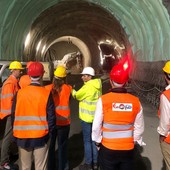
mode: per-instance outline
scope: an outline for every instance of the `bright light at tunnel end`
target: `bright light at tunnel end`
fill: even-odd
[[[27,47],[30,41],[31,37],[30,33],[28,33],[26,37],[25,44],[24,43],[25,49]]]

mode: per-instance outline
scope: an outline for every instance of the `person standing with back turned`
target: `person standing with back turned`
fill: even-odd
[[[105,94],[100,97],[97,103],[93,124],[92,131],[92,140],[95,142],[96,146],[99,150],[99,165],[101,170],[134,170],[133,164],[134,144],[136,142],[141,145],[145,145],[142,139],[142,135],[144,130],[144,126],[143,111],[141,104],[138,98],[133,95],[129,94],[123,86],[128,80],[128,73],[126,69],[121,65],[115,65],[112,69],[110,73],[110,83],[112,88],[109,92]]]
[[[167,86],[163,92],[160,96],[160,103],[158,113],[159,119],[160,117],[159,125],[157,129],[158,132],[160,136],[159,141],[160,139],[160,145],[164,160],[166,164],[166,170],[170,170],[170,120],[169,122],[170,118],[170,61],[167,61],[164,66],[163,69],[165,80],[167,84]]]
[[[39,62],[33,62],[28,69],[28,74],[31,78],[31,84],[19,90],[14,99],[12,107],[12,115],[13,133],[14,141],[17,143],[19,151],[19,162],[20,170],[31,170],[32,160],[34,160],[35,170],[47,170],[47,163],[49,144],[49,138],[55,126],[55,120],[56,122],[54,103],[50,91],[42,87],[40,83],[44,73],[44,69],[43,65]]]
[[[17,61],[14,61],[10,63],[9,68],[11,70],[11,74],[4,83],[2,87],[1,96],[1,101],[0,105],[1,105],[0,115],[0,119],[4,119],[2,120],[5,121],[5,130],[4,135],[2,140],[1,151],[1,160],[0,165],[1,165],[0,169],[5,169],[9,170],[14,168],[14,167],[10,162],[9,157],[10,151],[10,147],[12,135],[11,116],[10,117],[11,113],[12,104],[14,96],[19,89],[18,82],[18,80],[21,74],[21,70],[23,70],[24,69],[21,64],[21,63]]]
[[[22,75],[19,80],[19,85],[21,89],[25,87],[26,87],[26,86],[31,84],[31,79],[29,75],[27,74],[23,75]],[[28,71],[28,67],[34,62],[31,61],[27,63],[26,68],[26,74]]]
[[[91,169],[97,170],[98,168],[98,152],[94,142],[92,141],[91,137],[93,118],[94,120],[94,115],[96,107],[96,103],[99,97],[102,93],[102,88],[101,79],[95,78],[97,79],[92,79],[95,74],[95,72],[93,68],[91,67],[85,67],[82,72],[82,79],[84,83],[84,85],[77,91],[73,90],[72,93],[73,98],[77,99],[79,102],[79,117],[81,121],[83,137],[84,144],[85,160],[85,164],[81,165],[80,165],[79,169],[82,170],[93,170]]]
[[[66,83],[66,78],[67,74],[66,72],[66,68],[62,66],[58,66],[54,72],[54,77],[53,84],[51,84],[44,87],[49,90],[52,91],[53,99],[55,104],[56,122],[56,127],[52,134],[49,152],[48,170],[57,170],[55,169],[62,170],[67,170],[69,169],[69,165],[67,157],[67,150],[68,140],[70,128],[70,121],[71,123],[70,116],[70,107],[69,107],[71,91],[72,91],[72,87]],[[57,169],[56,162],[56,140],[57,138],[58,148],[58,167]]]

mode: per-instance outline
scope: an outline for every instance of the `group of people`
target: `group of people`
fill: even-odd
[[[65,66],[58,66],[55,70],[52,84],[43,86],[42,79],[44,72],[44,66],[39,62],[28,62],[27,67],[27,75],[20,77],[23,68],[20,62],[14,60],[10,65],[11,74],[2,86],[0,108],[0,119],[5,122],[5,130],[2,142],[1,153],[0,169],[8,170],[17,168],[10,163],[9,154],[11,140],[17,143],[19,155],[19,170],[30,170],[34,161],[35,170],[69,170],[69,163],[67,157],[67,148],[71,121],[70,116],[70,109],[69,105],[71,96],[75,99],[79,101],[79,117],[81,122],[84,147],[84,164],[79,166],[79,170],[96,170],[100,167],[101,170],[133,170],[134,158],[134,148],[135,142],[143,147],[144,143],[142,137],[144,130],[144,126],[143,109],[138,97],[127,92],[125,85],[129,77],[129,70],[121,63],[116,64],[112,69],[110,73],[110,82],[111,88],[107,93],[102,95],[102,84],[101,79],[95,78],[95,70],[91,67],[85,67],[82,72],[82,79],[84,83],[82,87],[76,91],[71,85],[67,84],[67,74]],[[169,84],[160,97],[160,105],[159,110],[160,124],[158,128],[158,133],[160,133],[160,140],[162,152],[168,169],[170,169],[169,144],[169,114],[170,106],[169,101],[170,99]],[[167,83],[170,84],[170,61],[166,63],[163,69]],[[56,164],[56,140],[58,144],[58,161]]]

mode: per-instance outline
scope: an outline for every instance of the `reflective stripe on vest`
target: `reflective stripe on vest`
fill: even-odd
[[[2,95],[1,93],[1,99],[8,98],[9,97],[13,97],[15,95],[13,94],[8,94]]]
[[[13,136],[20,139],[31,138],[39,138],[43,137],[48,134],[48,129],[47,114],[46,109],[50,91],[46,90],[44,87],[36,86],[27,86],[22,89],[18,91],[17,97],[16,100],[16,105],[14,121],[13,132]]]
[[[2,117],[5,117],[11,113],[11,109],[5,110],[6,109],[1,109],[1,112],[0,110]],[[1,99],[7,99],[9,97],[13,97],[15,95],[11,94],[7,94],[3,95],[1,93]]]
[[[133,136],[133,130],[128,130],[124,131],[120,131],[108,132],[103,132],[103,134],[102,134],[104,138],[110,139],[123,138],[128,138]]]
[[[70,85],[64,84],[63,84],[60,92],[59,95],[55,96],[53,96],[55,103],[56,121],[56,125],[62,126],[69,125],[70,123],[70,112],[69,101],[71,93],[72,87]]]
[[[55,109],[58,110],[69,110],[71,108],[68,106],[56,106]]]
[[[26,121],[35,120],[38,121],[36,120],[41,121],[46,121],[46,116],[39,116],[41,117],[37,116],[17,116],[16,115],[15,120],[20,121],[18,120]]]
[[[140,109],[140,103],[138,98],[130,94],[126,93],[115,93],[111,92],[101,96],[103,111],[103,115],[102,136],[102,145],[111,150],[130,150],[134,148],[134,141],[133,136],[134,126],[134,122],[136,118],[136,115],[139,113]],[[131,109],[118,109],[113,106],[113,103],[120,104],[120,103],[124,104],[129,103],[131,104]]]
[[[105,123],[103,123],[103,127],[109,129],[114,130],[118,130],[123,129],[121,130],[125,129],[123,130],[128,129],[133,127],[133,124],[123,125],[117,125],[116,123],[116,125]]]
[[[46,130],[48,127],[48,125],[34,125],[20,126],[16,126],[18,125],[14,126],[14,128],[12,129],[17,130]]]
[[[91,123],[93,121],[96,107],[97,100],[95,101],[90,101],[84,100],[80,102],[79,109],[80,118],[84,121]]]
[[[11,110],[13,98],[17,91],[19,90],[18,81],[13,75],[10,75],[6,81],[4,83],[1,90],[0,101],[0,119],[2,119],[11,114]]]

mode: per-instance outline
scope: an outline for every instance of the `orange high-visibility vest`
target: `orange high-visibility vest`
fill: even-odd
[[[140,109],[140,102],[138,98],[128,93],[115,93],[111,92],[107,94],[106,94],[101,97],[102,101],[103,109],[103,116],[102,135],[102,145],[112,150],[130,150],[134,148],[134,139],[133,137],[134,125],[133,125],[137,114],[139,113]]]
[[[48,131],[48,126],[46,108],[49,96],[49,91],[44,88],[45,87],[35,86],[28,86],[18,91],[16,104],[15,115],[13,130],[13,135],[18,138],[39,138],[44,136],[48,134],[49,130]]]
[[[170,103],[170,89],[163,91],[162,95],[163,93],[169,101]],[[170,143],[170,133],[165,139],[164,141],[168,143]],[[159,109],[158,112],[158,117],[160,117],[160,113],[161,114]],[[169,130],[170,130],[170,129],[169,128]]]
[[[19,81],[19,85],[22,89],[23,88],[31,84],[31,79],[29,75],[25,75],[21,76],[21,77]]]
[[[10,75],[6,81],[4,83],[2,87],[1,94],[0,111],[0,119],[2,119],[11,114],[11,110],[13,98],[17,91],[19,90],[18,81],[13,75]]]
[[[69,125],[70,123],[70,112],[69,101],[72,88],[70,85],[64,84],[63,83],[61,91],[58,95],[54,95],[53,93],[53,98],[55,105],[56,121],[56,125],[62,126]],[[47,85],[46,88],[50,90],[52,90],[53,86],[52,83],[51,85]]]

